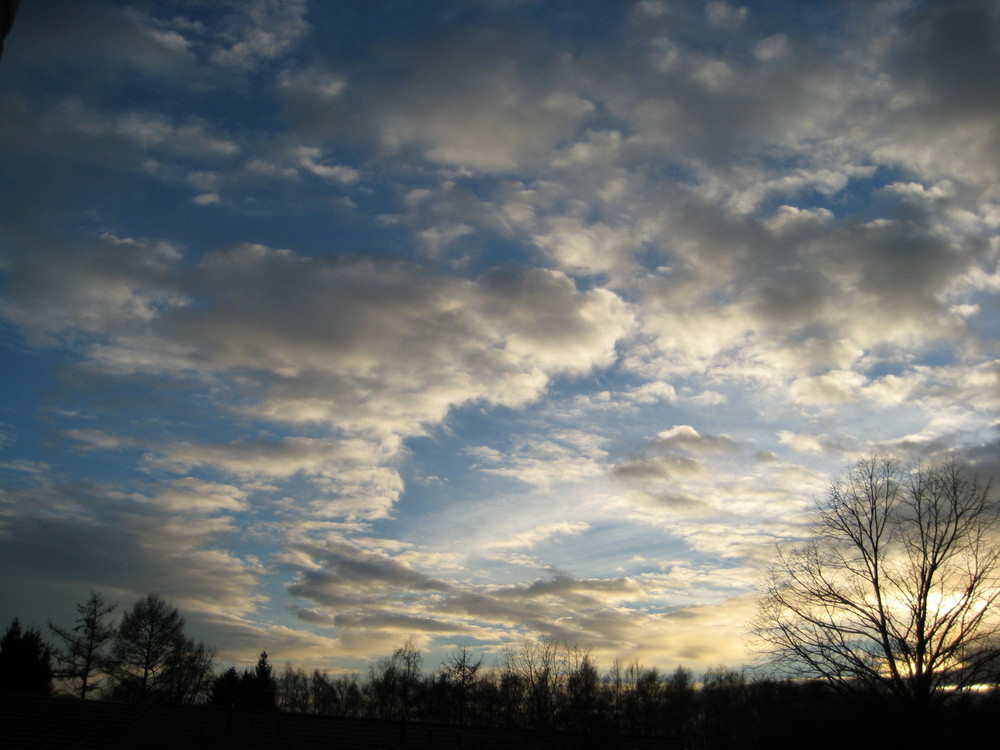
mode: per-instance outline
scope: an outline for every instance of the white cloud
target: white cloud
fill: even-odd
[[[831,371],[820,376],[798,379],[792,382],[790,388],[792,398],[800,405],[831,404],[836,404],[855,400],[859,390],[866,385],[867,379],[860,373],[849,371]]]
[[[553,257],[558,266],[571,272],[596,274],[613,271],[629,261],[642,243],[642,238],[635,236],[635,232],[622,228],[613,228],[601,222],[585,226],[579,221],[565,217],[559,217],[546,220],[543,229],[533,240],[545,252]]]
[[[579,535],[591,528],[586,522],[555,522],[523,531],[511,537],[490,542],[488,546],[493,549],[516,549],[531,548],[558,537]]]
[[[138,502],[152,502],[178,512],[209,513],[221,511],[241,511],[247,508],[246,498],[247,493],[236,486],[198,480],[190,476],[172,481],[169,485],[153,497],[132,496]]]
[[[320,177],[346,185],[350,185],[360,180],[360,172],[353,168],[342,165],[321,163],[322,153],[319,148],[302,146],[296,149],[299,163],[305,170]]]

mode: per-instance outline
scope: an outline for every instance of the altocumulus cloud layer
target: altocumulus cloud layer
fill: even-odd
[[[606,666],[613,657],[697,668],[744,661],[742,625],[755,604],[753,588],[777,541],[800,538],[807,510],[833,472],[874,449],[932,462],[951,455],[990,475],[998,468],[1000,228],[1000,15],[994,2],[453,2],[137,1],[23,3],[0,66],[0,265],[4,395],[0,424],[0,616],[67,620],[92,587],[125,601],[155,589],[174,600],[225,659],[251,659],[263,645],[279,660],[351,669],[411,638],[436,657],[458,644],[493,650],[524,635],[592,646]]]

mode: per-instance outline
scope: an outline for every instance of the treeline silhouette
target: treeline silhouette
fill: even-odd
[[[275,678],[275,710],[288,712],[578,733],[595,737],[648,736],[662,738],[664,747],[693,748],[800,748],[805,743],[814,748],[895,746],[911,734],[906,715],[889,696],[862,692],[849,699],[822,682],[775,679],[746,668],[715,667],[698,676],[682,666],[668,673],[634,662],[626,665],[618,661],[602,673],[586,648],[527,640],[506,647],[494,665],[487,666],[467,649],[458,649],[430,674],[421,670],[421,654],[409,642],[371,666],[366,675],[332,675],[316,670],[309,673],[288,663]],[[939,716],[939,724],[920,738],[972,744],[994,734],[999,704],[995,691],[968,694],[949,703]]]
[[[422,653],[409,641],[371,665],[365,674],[333,674],[317,670],[308,672],[289,663],[276,673],[265,650],[253,669],[216,668],[213,649],[186,636],[179,611],[155,593],[140,600],[114,624],[110,618],[115,606],[96,593],[77,607],[81,616],[71,629],[48,623],[55,640],[48,645],[37,629],[24,629],[16,619],[0,641],[0,690],[69,695],[138,704],[200,704],[247,712],[280,712],[412,722],[578,733],[593,737],[648,736],[663,738],[664,746],[693,748],[754,747],[833,747],[851,740],[855,745],[894,744],[907,735],[905,721],[877,691],[851,703],[819,682],[771,679],[745,669],[715,668],[697,676],[682,666],[669,673],[637,663],[615,662],[603,673],[587,648],[526,639],[506,646],[491,665],[468,648],[459,648],[433,669],[425,671]],[[940,740],[973,742],[992,730],[998,706],[994,690],[954,699],[939,721]]]

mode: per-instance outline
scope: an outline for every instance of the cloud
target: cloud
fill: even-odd
[[[702,435],[690,425],[680,425],[660,433],[641,447],[634,458],[615,464],[611,469],[612,476],[636,487],[644,487],[645,492],[657,497],[659,501],[678,508],[688,506],[692,508],[703,507],[704,501],[695,499],[700,493],[691,491],[685,492],[679,489],[686,481],[708,479],[708,473],[701,457],[723,454],[741,453],[745,447],[728,436]]]
[[[360,632],[367,632],[373,644],[392,647],[408,636],[451,639],[458,634],[487,644],[515,641],[515,634],[554,637],[586,647],[592,646],[609,659],[633,647],[639,633],[658,621],[665,627],[671,615],[645,614],[633,607],[644,607],[685,575],[679,571],[657,577],[592,579],[578,579],[562,574],[510,586],[490,587],[449,584],[423,575],[389,556],[365,552],[351,544],[300,547],[309,561],[289,590],[293,595],[314,602],[316,607],[295,609],[300,620],[336,628],[338,643],[354,652]],[[745,587],[747,572],[735,572],[728,583],[718,574],[706,573],[716,581],[718,595]],[[693,579],[683,586],[708,591]],[[399,601],[408,602],[405,614],[398,610]],[[535,530],[549,536],[555,529]]]
[[[507,40],[493,32],[466,31],[460,36],[422,40],[417,44],[432,44],[436,53],[428,58],[421,49],[397,50],[396,55],[410,54],[419,61],[378,104],[376,124],[382,146],[394,152],[417,147],[429,161],[488,172],[503,172],[526,165],[582,126],[594,110],[594,105],[571,90],[543,91],[506,53]],[[489,54],[492,47],[498,54]]]
[[[434,164],[494,174],[531,166],[535,159],[546,158],[551,148],[572,137],[596,112],[595,105],[578,91],[560,55],[554,51],[543,26],[536,24],[530,35],[511,21],[521,11],[515,7],[506,12],[481,7],[469,23],[458,25],[444,8],[435,27],[421,27],[389,44],[375,44],[367,50],[375,67],[361,65],[351,77],[335,75],[335,54],[329,67],[314,66],[291,79],[284,98],[297,131],[332,141],[347,134],[394,158],[416,153]],[[369,76],[386,64],[400,72],[393,80],[371,80]],[[345,80],[331,89],[330,80]],[[399,16],[395,11],[386,10],[388,16]],[[404,26],[411,20],[398,18]]]
[[[450,589],[445,583],[426,576],[384,554],[371,553],[345,545],[329,545],[324,548],[303,548],[302,551],[310,555],[316,567],[300,571],[298,580],[290,585],[288,590],[293,595],[313,600],[328,606],[335,606],[380,598],[388,592],[445,592]]]
[[[888,51],[889,68],[901,88],[915,98],[917,106],[927,113],[950,119],[969,116],[995,115],[1000,108],[1000,99],[990,82],[991,72],[1000,61],[1000,55],[993,41],[1000,26],[1000,14],[992,5],[975,2],[957,2],[944,6],[928,6],[909,16]]]
[[[783,34],[776,34],[760,40],[754,47],[754,56],[759,60],[763,61],[780,59],[786,56],[789,52],[789,41],[787,36]]]
[[[35,15],[31,11],[18,14],[18,33],[33,38],[34,44],[20,47],[19,56],[24,55],[28,61],[57,60],[73,64],[83,74],[79,78],[78,85],[89,90],[97,86],[119,85],[124,78],[137,72],[155,78],[192,73],[194,58],[184,36],[131,8],[115,8],[106,3],[92,3],[85,7],[65,0],[54,0],[44,14]]]
[[[203,513],[210,513],[222,511],[242,511],[247,509],[246,497],[247,493],[236,486],[204,481],[191,477],[185,477],[171,482],[168,486],[151,498],[133,495],[132,499],[138,502],[151,502],[176,512]]]
[[[112,372],[195,373],[243,373],[257,383],[258,401],[247,410],[282,422],[329,421],[351,430],[419,432],[422,424],[439,421],[454,404],[481,399],[515,406],[538,397],[553,374],[581,374],[614,361],[615,343],[631,323],[629,311],[617,296],[601,288],[580,292],[565,274],[539,269],[513,273],[493,273],[472,281],[436,275],[410,264],[312,259],[259,246],[240,246],[208,255],[196,271],[183,278],[162,249],[139,241],[108,238],[92,256],[75,260],[58,280],[45,277],[31,261],[16,269],[8,314],[39,334],[102,331],[88,349],[92,359]],[[211,308],[185,309],[191,299],[212,300]],[[298,290],[292,300],[284,293],[290,284]]]
[[[519,533],[512,537],[504,539],[499,539],[489,543],[489,547],[495,549],[517,549],[530,548],[562,536],[576,536],[588,530],[590,526],[584,522],[557,522],[533,528]]]
[[[327,164],[317,161],[323,157],[320,149],[313,147],[302,147],[296,149],[297,154],[301,167],[315,175],[333,181],[348,185],[358,181],[360,174],[357,169],[337,164]]]
[[[224,547],[224,540],[237,531],[231,516],[208,517],[204,514],[242,509],[242,493],[234,488],[189,479],[176,482],[154,497],[127,498],[112,486],[61,484],[38,476],[29,480],[22,489],[4,491],[0,497],[5,555],[3,585],[9,589],[20,580],[56,573],[79,590],[96,589],[137,596],[151,590],[161,592],[186,607],[202,613],[245,613],[256,609],[259,568],[252,560],[241,558]]]
[[[419,237],[423,241],[432,257],[440,254],[444,248],[459,239],[474,232],[473,228],[465,224],[452,224],[439,227],[431,227],[419,233]]]
[[[289,437],[278,443],[270,443],[210,445],[189,443],[168,445],[158,454],[148,454],[145,461],[149,467],[180,474],[198,468],[209,468],[248,481],[286,481],[299,476],[307,478],[314,489],[310,499],[302,498],[290,504],[290,511],[315,517],[380,518],[388,516],[403,490],[403,481],[394,469],[382,464],[393,461],[395,447],[362,440],[331,441]]]
[[[5,269],[10,279],[9,291],[2,309],[6,317],[20,324],[25,333],[41,341],[94,333],[126,333],[133,324],[143,325],[155,318],[160,308],[186,304],[186,300],[172,288],[167,278],[168,268],[178,257],[176,249],[168,243],[145,243],[104,234],[83,252],[69,253],[60,248],[53,252],[9,258]],[[59,276],[48,273],[49,263],[59,263],[64,270]]]
[[[181,473],[200,466],[212,466],[238,476],[288,477],[298,473],[320,476],[332,476],[345,462],[345,458],[369,459],[372,464],[378,461],[371,453],[369,444],[360,441],[348,442],[327,441],[308,438],[289,437],[279,443],[231,444],[213,446],[202,444],[177,444],[166,446],[161,457],[151,455],[146,458],[154,467]]]
[[[651,449],[659,451],[681,451],[696,454],[739,451],[741,447],[738,443],[728,436],[702,435],[690,425],[681,425],[660,433],[648,444]]]
[[[627,479],[660,479],[667,480],[685,475],[690,476],[704,476],[705,471],[700,462],[690,457],[660,456],[647,459],[639,459],[614,466],[613,473],[616,477]]]
[[[105,431],[97,429],[68,429],[63,431],[61,435],[83,444],[81,448],[85,453],[97,450],[117,450],[135,445],[132,439],[111,434]]]
[[[224,138],[206,133],[203,125],[196,122],[176,125],[161,117],[153,115],[130,114],[110,126],[110,132],[133,141],[139,146],[147,150],[154,149],[177,153],[177,155],[210,157],[227,156],[239,150],[237,145]],[[77,120],[75,124],[89,136],[100,137],[105,129],[98,123],[90,124]]]
[[[819,376],[797,379],[791,385],[791,395],[798,404],[808,405],[822,403],[830,403],[835,404],[855,400],[857,391],[867,383],[864,376],[859,373],[851,371],[831,371]]]
[[[311,29],[305,18],[308,4],[303,0],[287,0],[277,3],[260,0],[245,3],[227,3],[231,15],[214,41],[215,48],[210,56],[214,62],[241,68],[253,68],[282,55]]]
[[[546,220],[533,240],[543,251],[552,256],[558,266],[571,272],[596,274],[614,271],[632,259],[645,239],[633,229],[625,227],[612,227],[602,222],[595,222],[588,225],[578,220],[567,217],[554,217]]]
[[[746,17],[748,12],[745,7],[731,5],[725,2],[714,0],[706,5],[706,14],[710,23],[715,26],[731,29],[738,27]]]
[[[514,445],[502,452],[485,446],[470,449],[470,453],[479,459],[474,467],[483,473],[514,478],[529,485],[549,489],[554,484],[577,483],[601,476],[604,470],[603,463],[607,454],[601,445],[604,441],[600,436],[576,430],[561,430],[545,436],[524,436]]]

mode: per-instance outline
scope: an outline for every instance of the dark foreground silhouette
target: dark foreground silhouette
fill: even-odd
[[[599,737],[570,732],[543,732],[473,727],[431,723],[349,718],[185,705],[135,705],[14,693],[0,694],[0,746],[7,750],[65,749],[94,750],[157,750],[161,748],[267,750],[330,748],[341,750],[376,750],[392,748],[472,748],[476,750],[537,749],[616,748],[640,750],[671,747],[658,737]]]
[[[847,744],[854,748],[920,746],[916,739],[908,736],[905,719],[888,714],[868,717],[847,710],[831,696],[795,706],[771,706],[772,713],[758,705],[753,721],[737,715],[702,716],[705,725],[683,736],[633,735],[594,731],[547,731],[412,721],[343,717],[189,705],[139,705],[4,692],[0,697],[0,746],[6,750],[67,749],[100,750],[232,748],[242,750],[305,750],[333,748],[340,750],[377,750],[395,748],[472,748],[476,750],[588,750],[602,748],[626,750],[694,750],[714,748],[842,748]],[[942,716],[937,739],[951,747],[972,748],[995,747],[999,713],[993,696]]]

